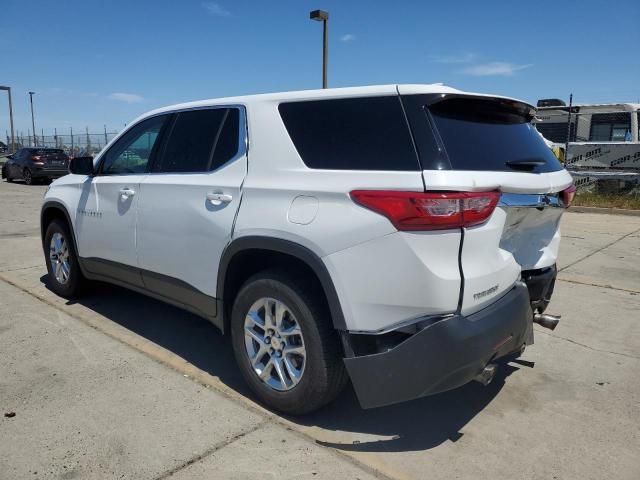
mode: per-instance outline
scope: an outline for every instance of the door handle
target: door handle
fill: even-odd
[[[208,193],[206,196],[207,200],[211,202],[211,204],[212,204],[216,206],[220,205],[223,203],[227,203],[231,202],[233,197],[229,194],[219,193]]]
[[[134,190],[127,187],[120,189],[119,192],[123,199],[126,199],[135,195],[136,192]]]

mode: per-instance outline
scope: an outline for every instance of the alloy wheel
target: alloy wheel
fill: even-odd
[[[275,390],[280,391],[286,391],[295,387],[301,381],[306,365],[306,351],[300,326],[289,307],[284,302],[271,298],[260,298],[250,308],[245,318],[244,327],[244,340],[246,352],[252,367],[257,376],[265,383]]]
[[[70,253],[68,243],[65,238],[61,233],[56,232],[53,235],[50,242],[50,247],[49,258],[52,272],[53,272],[56,279],[60,284],[66,284],[69,279],[71,270],[69,257]]]

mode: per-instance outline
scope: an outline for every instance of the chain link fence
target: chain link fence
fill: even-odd
[[[15,136],[15,144],[16,149],[24,147],[34,147],[59,148],[64,150],[70,156],[74,156],[95,155],[120,132],[104,130],[102,133],[89,133],[88,129],[81,133],[77,133],[70,130],[68,134],[58,134],[56,128],[53,133],[46,135],[42,132],[34,137],[30,132],[25,135],[21,132],[17,132]],[[6,140],[6,144],[9,145],[11,140],[10,135],[5,132]]]

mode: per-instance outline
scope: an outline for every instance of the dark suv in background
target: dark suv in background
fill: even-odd
[[[35,148],[23,148],[19,150],[14,154],[8,157],[6,162],[2,169],[2,178],[6,178],[8,182],[18,179],[23,179],[26,184],[30,185],[38,180],[48,180],[57,178],[66,175],[68,171],[69,158],[62,149],[48,148]]]

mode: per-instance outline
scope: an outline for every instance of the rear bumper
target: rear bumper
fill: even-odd
[[[32,171],[33,178],[58,178],[67,175],[69,172],[67,168],[58,169],[46,168],[37,168]]]
[[[362,408],[378,407],[409,400],[453,389],[470,381],[491,361],[509,354],[519,349],[532,338],[532,313],[527,287],[522,283],[517,283],[508,293],[487,308],[468,316],[456,315],[433,323],[386,352],[348,358],[344,361]]]

